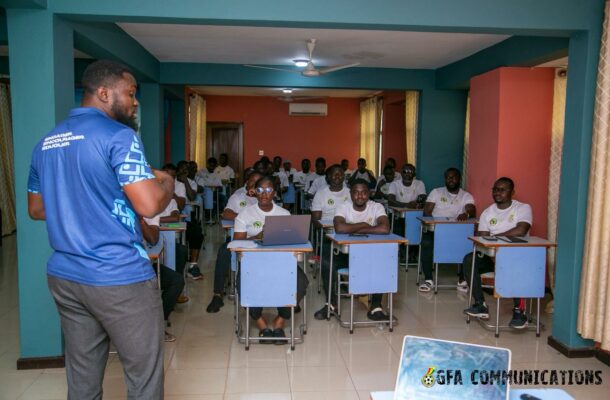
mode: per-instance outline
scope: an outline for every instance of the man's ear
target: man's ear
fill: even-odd
[[[96,96],[98,100],[104,103],[108,103],[110,100],[110,89],[104,86],[101,86],[97,88],[96,92]]]

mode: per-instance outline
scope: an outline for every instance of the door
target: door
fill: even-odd
[[[228,155],[228,164],[235,170],[237,188],[243,184],[243,124],[230,122],[211,122],[207,124],[207,158],[212,157],[219,158],[220,154],[225,153]]]

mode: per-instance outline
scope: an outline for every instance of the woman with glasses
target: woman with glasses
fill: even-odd
[[[257,203],[247,207],[241,211],[235,219],[234,232],[234,240],[248,240],[261,239],[266,216],[273,216],[290,215],[290,212],[274,203],[273,199],[275,195],[274,182],[273,178],[269,176],[264,176],[257,181],[255,185],[255,190]],[[255,322],[259,330],[259,336],[265,338],[275,337],[280,338],[285,338],[284,325],[286,320],[290,319],[291,314],[289,307],[278,307],[278,314],[270,326],[262,315],[262,308],[250,308],[250,315]],[[307,278],[301,268],[297,268],[297,303],[299,303],[304,296],[306,288],[308,283]],[[285,341],[278,340],[275,344],[284,344]],[[261,343],[271,343],[271,341],[264,341]]]

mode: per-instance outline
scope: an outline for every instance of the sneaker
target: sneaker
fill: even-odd
[[[419,291],[422,292],[430,292],[434,287],[434,282],[431,280],[425,280],[419,287]]]
[[[172,334],[166,331],[165,332],[164,341],[167,342],[174,342],[176,341],[176,337]]]
[[[188,270],[187,274],[191,279],[196,280],[201,280],[203,279],[203,275],[201,273],[199,268],[197,264],[192,264],[192,265]]]
[[[377,307],[372,309],[367,313],[367,318],[374,321],[386,321],[388,320],[388,316],[384,313],[382,308],[381,307]]]
[[[217,313],[224,304],[222,297],[217,295],[214,295],[210,303],[207,307],[206,309],[207,313]]]
[[[190,300],[188,296],[183,295],[179,295],[177,299],[177,303],[180,304],[182,304],[188,302]]]
[[[286,336],[284,330],[281,328],[277,328],[273,330],[273,337],[278,338],[285,338]],[[276,340],[275,343],[277,345],[283,345],[287,343],[287,341],[283,340]]]
[[[528,321],[527,317],[523,311],[522,311],[518,308],[514,308],[513,311],[513,316],[510,322],[509,321],[509,326],[516,329],[522,329],[527,327],[528,325]]]
[[[314,318],[317,320],[323,320],[327,318],[328,312],[328,305],[324,305],[323,307],[314,313]],[[335,307],[331,305],[330,308],[330,314],[331,316],[335,315]]]
[[[460,281],[458,280],[457,286],[457,290],[463,292],[468,292],[469,289],[467,281],[465,280]]]
[[[316,256],[318,255],[314,256],[313,256],[308,259],[308,263],[314,265],[312,264],[317,264],[320,260],[320,256]]]
[[[487,319],[489,318],[489,313],[488,308],[485,303],[481,304],[476,303],[471,306],[471,307],[464,310],[464,313],[474,318]]]
[[[267,328],[264,329],[259,331],[259,337],[262,338],[269,338],[273,337],[273,332],[271,329]],[[274,343],[274,341],[268,340],[261,340],[260,343],[265,344],[270,344]]]

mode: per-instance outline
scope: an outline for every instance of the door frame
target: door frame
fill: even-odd
[[[243,183],[244,157],[243,134],[243,122],[236,122],[223,121],[219,122],[206,122],[206,159],[212,156],[211,153],[213,147],[212,144],[212,129],[217,128],[237,128],[238,132],[238,171],[235,171],[236,177],[236,187],[240,187]],[[214,156],[218,158],[219,154]]]

